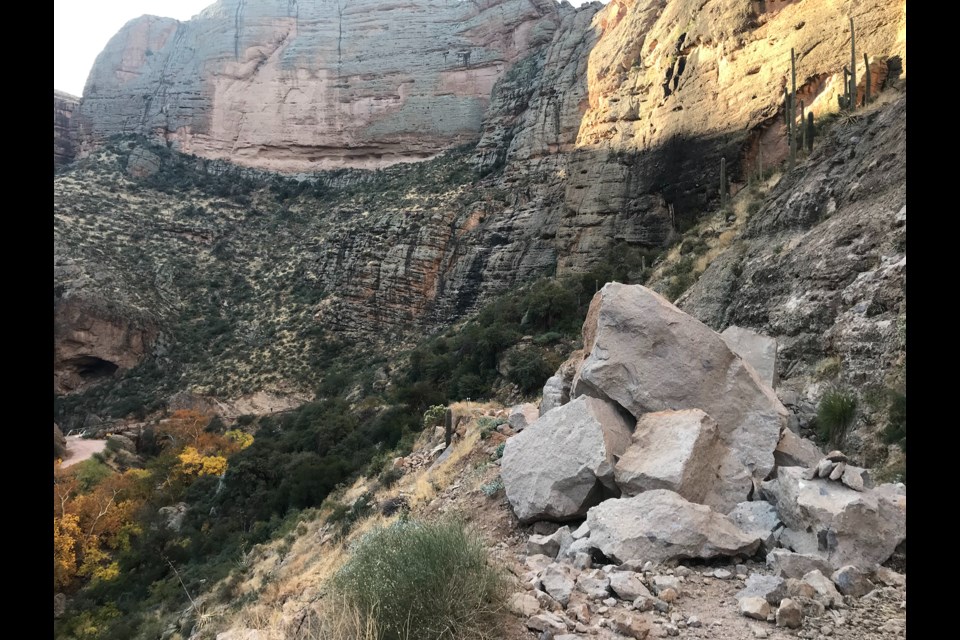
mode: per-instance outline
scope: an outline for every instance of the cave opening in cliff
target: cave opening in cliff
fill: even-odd
[[[119,368],[117,364],[94,356],[84,355],[72,359],[69,364],[72,366],[80,377],[86,380],[98,379],[112,376]]]

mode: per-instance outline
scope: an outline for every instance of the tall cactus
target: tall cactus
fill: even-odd
[[[849,108],[850,104],[850,92],[849,73],[845,65],[842,70],[843,74],[843,94],[837,96],[840,109],[845,110]]]
[[[810,111],[807,115],[806,125],[804,130],[805,132],[805,143],[807,147],[808,154],[812,153],[814,134],[815,136],[814,115],[813,111]]]
[[[727,191],[726,168],[725,158],[722,157],[720,165],[720,187],[721,209],[725,209],[727,201]]]
[[[850,19],[851,43],[851,64],[850,71],[851,75],[850,80],[850,109],[855,110],[857,106],[857,85],[855,37],[854,24],[852,16]]]
[[[805,149],[807,146],[807,139],[806,116],[804,101],[800,100],[800,107],[801,119],[800,117],[801,136],[802,140],[801,145],[801,149]]]
[[[870,68],[867,53],[864,52],[863,56],[865,72],[865,90],[864,107],[869,103],[871,96],[871,78],[872,74]]]
[[[796,85],[796,58],[794,49],[791,47],[791,96],[790,125],[790,149],[791,157],[790,166],[793,167],[795,163],[797,154],[796,115],[797,92]]]

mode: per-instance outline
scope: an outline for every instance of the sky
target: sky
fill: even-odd
[[[215,0],[54,0],[54,88],[81,97],[86,79],[97,55],[101,52],[111,37],[131,19],[147,14],[170,17],[183,21],[187,20],[212,4]],[[588,0],[570,0],[575,7]]]

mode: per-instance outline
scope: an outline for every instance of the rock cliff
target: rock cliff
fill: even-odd
[[[75,129],[73,117],[81,99],[64,92],[54,90],[54,101],[53,105],[54,117],[54,167],[67,163],[74,158],[74,141]]]
[[[551,37],[561,11],[552,0],[512,0],[393,2],[369,0],[220,0],[186,23],[147,15],[131,21],[110,41],[97,60],[85,86],[79,133],[88,142],[119,133],[142,133],[165,139],[183,151],[268,169],[299,170],[347,166],[371,168],[431,157],[440,151],[475,137],[496,80],[518,59]]]
[[[765,2],[622,0],[573,8],[547,1],[389,3],[222,0],[187,23],[145,16],[128,24],[110,43],[91,72],[78,117],[81,140],[92,161],[103,138],[118,133],[141,133],[208,160],[171,161],[145,149],[108,156],[121,164],[108,180],[93,178],[95,163],[58,182],[57,244],[64,268],[83,270],[86,287],[108,291],[138,312],[153,312],[175,326],[186,311],[222,316],[253,351],[242,359],[278,361],[276,351],[295,338],[272,342],[256,335],[296,318],[299,341],[312,322],[337,336],[380,340],[444,327],[499,293],[539,276],[584,271],[601,261],[612,244],[659,248],[717,205],[721,156],[736,192],[758,160],[770,167],[784,158],[782,92],[789,73],[791,48],[796,49],[799,94],[818,118],[834,108],[843,65],[849,62],[849,9],[855,20],[858,50],[869,53],[872,87],[881,88],[890,69],[905,69],[905,3],[864,2],[838,8],[825,2]],[[162,175],[215,177],[233,169],[211,157],[268,169],[302,170],[303,183],[287,198],[252,194],[241,172],[185,207],[186,190],[150,192]],[[717,330],[730,323],[798,337],[804,331],[765,326],[764,314],[730,300],[708,310],[710,274],[690,312]],[[365,170],[315,171],[330,166],[376,167],[431,156],[464,140],[477,146],[425,162]],[[197,298],[197,287],[218,299],[251,289],[257,294],[227,305]],[[870,335],[851,336],[839,349],[860,352]],[[277,318],[262,318],[262,304],[276,305]],[[63,286],[71,291],[77,281],[63,271]],[[226,357],[223,367],[244,373]],[[277,367],[303,367],[284,359]]]

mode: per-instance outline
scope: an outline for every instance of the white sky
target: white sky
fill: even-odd
[[[101,52],[109,40],[129,20],[147,14],[170,17],[183,21],[188,20],[216,0],[54,0],[54,88],[81,97],[86,79],[97,55]],[[575,7],[588,0],[570,0]]]

